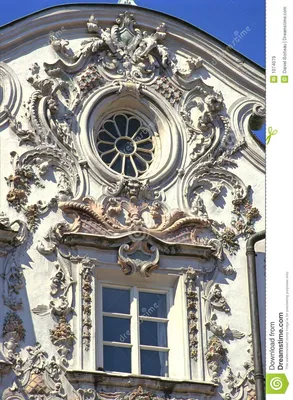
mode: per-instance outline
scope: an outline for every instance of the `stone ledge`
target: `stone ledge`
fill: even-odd
[[[167,397],[171,395],[179,397],[192,397],[195,395],[214,395],[218,386],[211,382],[184,380],[176,380],[168,378],[144,376],[129,374],[122,374],[108,373],[101,371],[86,371],[68,370],[66,373],[66,377],[75,389],[86,387],[91,387],[98,391],[102,391],[106,388],[116,388],[122,391],[126,389],[128,392],[140,386],[145,390],[155,391],[156,393],[161,392]]]

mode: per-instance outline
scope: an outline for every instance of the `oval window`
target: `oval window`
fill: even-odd
[[[110,168],[120,174],[133,177],[137,177],[145,173],[148,169],[153,160],[154,146],[152,138],[152,132],[142,119],[135,115],[127,113],[117,113],[104,121],[98,132],[96,143],[98,152],[103,162]]]

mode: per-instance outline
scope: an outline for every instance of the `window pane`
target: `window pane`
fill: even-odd
[[[140,344],[143,345],[149,345],[154,346],[167,347],[167,323],[144,321],[140,320]]]
[[[109,288],[104,287],[103,290],[103,311],[106,312],[114,312],[118,313],[129,314],[130,312],[130,291],[128,290]]]
[[[166,295],[164,294],[148,293],[144,292],[140,292],[139,295],[139,315],[142,316],[159,317],[163,318],[167,318],[167,310]]]
[[[103,320],[103,340],[106,341],[110,341],[130,343],[130,319],[119,318],[105,317],[104,315]]]
[[[168,352],[151,351],[147,350],[141,350],[141,374],[145,375],[162,376],[168,376]]]
[[[108,346],[104,346],[104,368],[106,371],[127,372],[131,373],[131,349],[129,348],[125,348]]]

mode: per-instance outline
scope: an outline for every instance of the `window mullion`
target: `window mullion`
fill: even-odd
[[[138,312],[139,314],[138,305],[138,291],[136,287],[131,288],[131,299],[132,299],[131,303],[130,312],[132,317],[131,320],[131,333],[132,355],[132,373],[135,374],[140,374],[140,367],[139,340],[139,319]]]

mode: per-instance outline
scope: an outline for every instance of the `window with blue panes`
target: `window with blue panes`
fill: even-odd
[[[118,287],[102,286],[102,293],[103,339],[102,341],[103,349],[104,370],[110,372],[120,372],[156,376],[168,376],[168,358],[169,353],[168,342],[168,327],[169,295],[169,291],[158,291],[142,289],[135,287]]]

